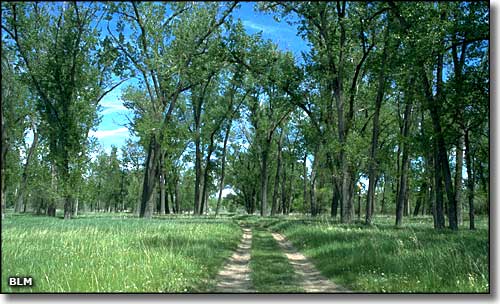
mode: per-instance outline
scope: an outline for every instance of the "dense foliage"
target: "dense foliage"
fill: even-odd
[[[273,41],[263,39],[261,34],[248,35],[242,22],[232,16],[239,7],[238,2],[126,2],[2,3],[2,217],[6,209],[56,216],[56,209],[63,209],[66,220],[84,212],[129,212],[145,218],[170,213],[216,214],[237,211],[267,215],[298,213],[314,215],[327,214],[348,224],[358,218],[370,226],[376,214],[396,214],[396,225],[403,225],[405,216],[431,214],[435,228],[449,227],[455,231],[468,218],[469,228],[474,229],[474,213],[489,214],[489,8],[487,2],[336,2],[261,2],[255,5],[256,13],[273,15],[277,21],[293,23],[299,36],[311,46],[301,58],[279,48]],[[137,140],[129,139],[124,146],[105,151],[90,134],[100,122],[99,102],[118,85],[132,78],[120,96],[133,115],[127,127]]]

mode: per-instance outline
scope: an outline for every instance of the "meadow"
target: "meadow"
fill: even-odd
[[[189,292],[200,292],[208,290],[214,285],[213,278],[225,260],[239,243],[241,231],[237,225],[228,220],[177,218],[147,220],[116,216],[96,217],[82,217],[69,221],[64,221],[58,218],[13,215],[6,218],[2,223],[2,292],[9,292]],[[28,276],[33,276],[34,284],[33,288],[7,287],[7,276]]]
[[[436,231],[432,228],[432,219],[428,217],[406,218],[405,227],[398,229],[393,227],[394,216],[376,216],[374,226],[367,227],[359,223],[347,225],[325,218],[289,217],[226,216],[221,218],[181,216],[165,216],[148,220],[110,214],[81,216],[70,221],[47,217],[24,215],[11,215],[2,221],[2,292],[147,292],[158,293],[213,292],[217,273],[238,245],[242,235],[239,225],[247,225],[253,232],[250,266],[252,284],[257,292],[301,292],[300,282],[280,248],[271,236],[270,231],[277,231],[285,235],[295,247],[309,258],[324,276],[354,292],[431,292],[489,292],[489,259],[488,218],[479,218],[476,232],[463,229],[458,232]],[[34,286],[30,288],[12,288],[7,286],[7,276],[34,276]]]
[[[312,221],[307,219],[271,220],[259,224],[285,234],[299,250],[311,259],[322,274],[337,283],[357,292],[447,293],[465,292],[470,293],[489,293],[489,253],[488,218],[484,217],[477,221],[478,230],[472,231],[462,228],[458,233],[447,230],[437,231],[432,228],[432,217],[416,217],[405,219],[405,227],[398,229],[394,228],[394,216],[376,216],[376,225],[368,227],[362,224],[342,225],[328,219]],[[463,227],[469,227],[466,221]]]

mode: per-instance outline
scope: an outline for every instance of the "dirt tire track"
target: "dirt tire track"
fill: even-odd
[[[302,253],[298,252],[290,242],[282,235],[278,233],[272,233],[272,235],[284,252],[290,263],[293,267],[295,271],[299,276],[301,278],[302,286],[307,293],[345,293],[350,291],[332,282],[322,275],[316,268]]]
[[[217,283],[215,292],[222,293],[253,293],[257,291],[253,290],[250,274],[249,262],[250,262],[252,239],[252,231],[248,228],[242,227],[243,233],[242,239],[236,250],[226,263],[222,270],[217,274]]]

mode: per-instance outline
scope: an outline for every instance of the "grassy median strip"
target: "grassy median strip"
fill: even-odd
[[[273,238],[270,232],[260,229],[253,230],[253,238],[250,264],[252,281],[255,288],[258,292],[282,293],[305,292],[300,286],[299,279],[279,246]]]

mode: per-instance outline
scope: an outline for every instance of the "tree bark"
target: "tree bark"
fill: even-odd
[[[443,229],[445,226],[445,222],[443,206],[443,200],[442,177],[442,173],[440,163],[438,159],[438,152],[436,147],[434,147],[434,155],[433,159],[435,184],[434,186],[435,198],[434,211],[435,209],[435,223],[434,225],[436,229]],[[433,145],[436,146],[436,143]]]
[[[268,178],[268,157],[270,146],[270,141],[268,141],[262,149],[261,157],[262,157],[261,180],[261,216],[267,216],[268,214],[267,198]]]
[[[462,225],[463,221],[462,210],[462,181],[463,159],[464,159],[463,154],[463,149],[464,141],[463,134],[461,134],[457,141],[456,150],[456,156],[455,161],[456,159],[455,180],[455,199],[457,203],[457,213],[458,225]]]
[[[340,198],[340,196],[336,178],[335,176],[332,176],[332,198],[331,213],[331,217],[335,219],[337,216]]]
[[[180,204],[180,194],[181,196],[179,189],[179,183],[178,178],[177,176],[174,180],[175,186],[174,184],[175,200],[176,212],[179,214],[183,213],[182,212]]]
[[[18,198],[15,208],[15,212],[19,212],[23,209],[24,201],[27,189],[29,168],[30,164],[37,146],[38,140],[38,132],[34,122],[32,122],[33,137],[33,141],[30,147],[27,155],[26,162],[24,165]]]
[[[469,134],[469,130],[465,130],[464,138],[465,144],[465,156],[467,171],[467,182],[468,194],[467,192],[469,207],[469,229],[474,231],[475,227],[474,201],[474,177],[473,173],[471,152],[470,147]]]
[[[166,197],[165,192],[165,178],[164,157],[164,153],[162,153],[160,157],[159,168],[159,172],[160,176],[159,176],[160,196],[160,215],[166,215],[165,204]]]
[[[1,117],[1,164],[0,162],[1,170],[1,205],[2,219],[6,218],[5,217],[6,201],[6,172],[5,167],[6,161],[6,157],[10,146],[8,142],[7,130],[4,116],[3,107],[0,107]]]
[[[210,143],[208,148],[207,155],[205,162],[205,166],[203,178],[202,197],[202,209],[200,210],[200,214],[203,214],[203,209],[208,212],[208,187],[209,175],[211,168],[211,166],[210,159],[215,147],[215,138],[214,138],[216,130],[215,130],[211,133],[210,138]]]
[[[79,206],[79,198],[77,194],[75,201],[75,203],[73,215],[76,217],[78,216]]]
[[[375,104],[375,112],[373,118],[372,140],[371,145],[369,165],[368,171],[369,179],[365,220],[366,225],[372,225],[372,218],[375,194],[376,181],[377,177],[377,151],[378,147],[379,125],[379,120],[380,112],[385,90],[385,70],[387,54],[387,42],[389,30],[386,26],[385,32],[383,52],[382,53],[381,65],[378,77],[378,86]]]
[[[307,153],[304,153],[303,160],[303,187],[304,213],[307,209],[308,203],[307,181],[307,168],[306,163],[307,157]]]
[[[427,184],[425,180],[424,180],[422,184],[420,189],[420,193],[414,208],[413,216],[418,216],[420,209],[423,208],[423,202],[425,201],[425,197],[427,192]]]
[[[358,213],[357,212],[358,221],[362,220],[361,219],[361,189],[358,189],[357,193],[358,199],[357,206],[358,204],[357,208],[358,207],[357,209]]]
[[[144,171],[144,177],[142,195],[141,200],[140,217],[148,219],[152,218],[155,206],[155,202],[153,198],[154,190],[155,192],[156,179],[158,175],[158,162],[160,151],[160,146],[157,142],[154,136],[150,139],[150,143],[148,149],[146,164]]]
[[[403,212],[405,200],[407,189],[407,174],[409,163],[409,148],[407,142],[409,135],[411,124],[412,100],[413,97],[412,94],[408,94],[407,98],[405,98],[406,102],[404,116],[404,122],[402,136],[403,137],[401,146],[402,148],[401,166],[400,170],[399,187],[399,191],[397,196],[396,213],[396,226],[401,228],[402,224]],[[412,81],[410,81],[411,86]]]
[[[195,142],[195,176],[194,203],[194,214],[200,214],[200,209],[201,195],[200,191],[201,183],[201,161],[202,163],[201,146],[200,148],[201,143],[199,131],[196,135]]]
[[[274,216],[276,213],[278,206],[277,207],[278,201],[278,194],[281,171],[282,161],[282,155],[281,146],[283,131],[281,131],[278,141],[277,152],[277,166],[274,184],[274,186],[271,211],[271,216]]]
[[[384,180],[382,194],[381,209],[380,213],[383,214],[385,214],[386,211],[385,202],[386,204],[385,199],[387,186],[386,185],[388,181],[386,176],[384,173]]]
[[[420,74],[424,87],[424,91],[427,102],[427,106],[430,112],[433,125],[433,129],[434,133],[437,152],[437,157],[436,161],[438,164],[443,177],[448,201],[447,207],[450,229],[454,230],[458,230],[457,209],[457,203],[453,188],[451,174],[444,137],[441,126],[440,111],[440,104],[444,101],[443,90],[443,53],[438,54],[437,65],[436,96],[434,96],[432,92],[431,86],[427,78],[427,75],[424,64],[420,64]],[[446,16],[445,12],[441,12],[441,20],[444,20]]]
[[[287,193],[287,177],[286,162],[283,166],[282,174],[281,191],[281,204],[278,203],[278,205],[281,205],[279,212],[281,211],[282,214],[287,214],[287,210],[288,208],[287,203],[289,195]],[[292,176],[293,174],[293,167],[292,169]],[[292,191],[290,186],[290,192]]]
[[[315,149],[313,157],[315,157],[314,158],[312,166],[310,183],[310,212],[313,217],[317,215],[317,205],[316,196],[317,188],[316,190],[317,174],[318,165],[319,149],[319,144]]]
[[[224,187],[225,171],[225,163],[227,147],[227,142],[229,137],[231,126],[231,122],[229,122],[225,132],[223,146],[221,162],[221,175],[220,182],[219,191],[216,209],[216,216],[219,214],[220,206],[222,198],[222,192]]]

